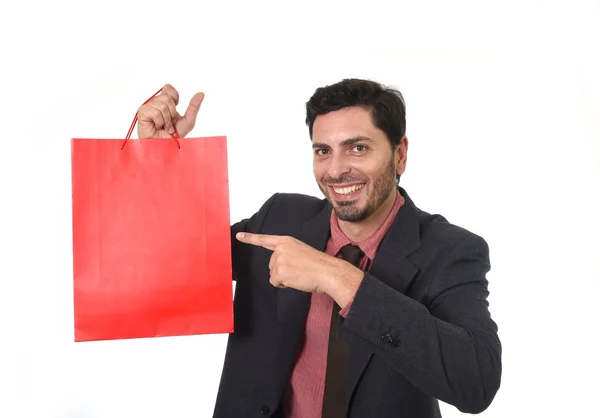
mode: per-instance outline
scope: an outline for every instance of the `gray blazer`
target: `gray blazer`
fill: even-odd
[[[406,201],[380,246],[370,271],[365,274],[349,313],[340,328],[340,337],[348,341],[351,347],[348,388],[348,418],[388,417],[425,418],[441,417],[437,399],[453,405],[463,412],[479,413],[489,406],[501,384],[501,347],[496,326],[488,311],[486,274],[490,268],[487,244],[482,238],[466,230],[448,223],[442,216],[425,213],[417,208],[404,190],[399,188]],[[234,307],[235,317],[235,332],[229,336],[227,351],[214,414],[216,418],[257,417],[283,417],[283,397],[302,338],[310,302],[310,294],[292,289],[277,289],[270,284],[268,267],[271,251],[241,243],[234,238],[239,231],[292,236],[324,252],[330,231],[329,223],[332,207],[328,201],[302,195],[276,194],[268,200],[255,215],[232,226],[233,274],[237,283]]]

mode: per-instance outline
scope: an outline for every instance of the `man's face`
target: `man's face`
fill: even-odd
[[[395,199],[396,175],[404,172],[406,161],[406,150],[407,142],[405,137],[399,147],[392,148],[384,132],[373,125],[370,112],[360,107],[348,107],[316,117],[313,127],[313,171],[320,189],[333,206],[337,216],[341,221],[360,222],[366,219],[378,210],[386,200]]]

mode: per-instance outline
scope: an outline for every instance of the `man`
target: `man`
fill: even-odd
[[[496,326],[488,311],[487,295],[488,247],[483,239],[446,221],[443,217],[420,211],[397,183],[406,166],[408,142],[405,132],[405,105],[400,92],[370,81],[351,79],[316,90],[307,104],[307,122],[314,152],[314,176],[326,199],[290,194],[274,194],[255,215],[232,226],[233,271],[237,284],[235,302],[235,331],[230,337],[214,417],[375,417],[440,418],[438,398],[465,412],[478,413],[489,407],[501,383],[501,348]],[[139,137],[169,137],[174,125],[182,137],[192,130],[203,95],[194,96],[184,116],[177,114],[178,92],[168,84],[161,95],[139,109]]]

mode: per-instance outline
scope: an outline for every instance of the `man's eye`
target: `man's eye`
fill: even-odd
[[[357,152],[362,152],[366,151],[367,147],[363,145],[356,145],[352,148]]]
[[[316,149],[315,151],[315,155],[320,156],[322,156],[326,154],[327,152],[327,150],[325,149]]]

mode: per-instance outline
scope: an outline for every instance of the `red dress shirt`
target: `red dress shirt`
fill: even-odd
[[[328,344],[331,315],[334,301],[328,294],[312,294],[305,330],[304,337],[292,374],[289,387],[286,392],[285,407],[286,418],[321,418],[324,391]],[[339,252],[342,247],[347,244],[357,244],[365,254],[361,261],[359,266],[363,271],[367,271],[375,257],[378,247],[391,226],[399,210],[404,203],[404,197],[398,192],[394,205],[384,222],[372,236],[360,242],[354,242],[344,235],[340,228],[334,211],[332,211],[330,222],[331,235],[328,241],[325,252],[330,255],[340,257]],[[345,318],[352,305],[352,300],[339,312]]]

